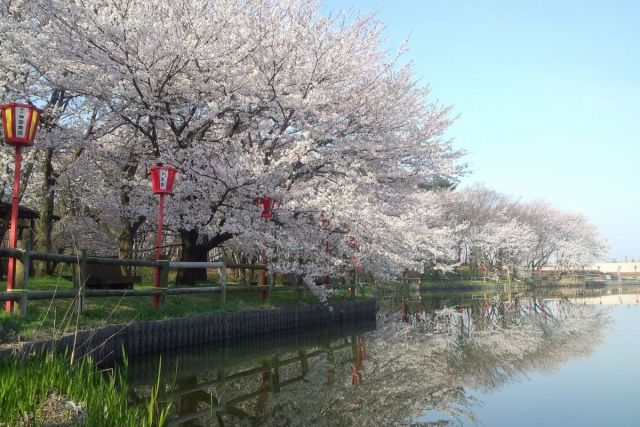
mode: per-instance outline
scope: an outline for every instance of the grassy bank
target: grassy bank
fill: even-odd
[[[29,301],[28,306],[28,313],[24,318],[0,312],[0,344],[21,340],[52,337],[82,329],[110,324],[122,324],[137,321],[162,319],[220,312],[229,312],[254,309],[266,309],[286,306],[320,304],[318,297],[306,291],[301,294],[297,291],[278,287],[278,291],[273,292],[270,300],[262,301],[259,292],[233,292],[234,284],[228,284],[227,301],[223,304],[219,294],[205,295],[171,295],[167,297],[165,306],[157,310],[151,309],[151,297],[131,297],[85,298],[85,313],[79,317],[75,312],[73,299],[62,299],[51,301]],[[71,282],[61,278],[30,279],[29,290],[70,290],[73,286]],[[329,297],[329,303],[336,303],[352,298],[344,291],[338,291]],[[136,289],[151,288],[151,283],[136,284]]]
[[[99,372],[89,357],[84,359],[73,365],[65,357],[49,355],[18,361],[10,357],[0,362],[0,426],[31,426],[50,425],[123,427],[165,425],[166,411],[155,412],[155,392],[146,407],[135,406],[129,403],[127,386],[122,371]]]

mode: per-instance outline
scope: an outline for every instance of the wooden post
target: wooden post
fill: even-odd
[[[227,288],[226,281],[227,283],[226,277],[227,275],[226,266],[220,268],[220,284],[222,289],[221,294],[221,300],[224,305],[226,302],[226,286]]]
[[[82,248],[80,255],[77,266],[75,266],[76,273],[74,279],[74,288],[76,292],[76,311],[78,314],[82,314],[84,310],[84,291],[87,280],[87,250]]]
[[[28,284],[30,268],[30,253],[31,249],[30,238],[24,236],[23,240],[18,241],[17,244],[18,248],[24,250],[22,257],[16,260],[16,289],[20,289],[20,300],[17,307],[20,316],[25,316],[27,313],[27,303]],[[23,230],[24,234],[27,230]]]

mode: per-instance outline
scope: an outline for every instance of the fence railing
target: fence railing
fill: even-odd
[[[227,292],[259,292],[266,293],[267,300],[271,300],[271,294],[275,291],[288,291],[293,289],[303,293],[302,287],[279,289],[274,287],[274,279],[273,274],[268,274],[268,287],[242,286],[227,287],[227,268],[239,268],[259,270],[268,270],[267,266],[263,265],[241,264],[226,264],[222,262],[174,262],[166,260],[135,260],[88,256],[86,250],[81,250],[78,255],[68,255],[40,252],[22,249],[0,248],[0,258],[14,257],[22,264],[22,272],[18,278],[20,286],[5,292],[0,292],[0,301],[11,301],[16,302],[21,316],[27,315],[28,300],[75,299],[75,309],[77,313],[82,314],[85,307],[85,297],[126,297],[159,296],[160,300],[160,306],[163,306],[168,295],[220,294],[221,303],[226,303]],[[144,289],[86,289],[87,278],[87,264],[109,265],[133,267],[146,267],[159,269],[159,287]],[[71,264],[73,268],[73,290],[29,291],[30,265],[33,260]],[[178,287],[169,287],[169,271],[179,269],[200,269],[211,268],[220,270],[218,286]]]

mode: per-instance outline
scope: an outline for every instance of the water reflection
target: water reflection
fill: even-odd
[[[525,377],[532,371],[552,372],[568,360],[589,355],[602,339],[607,320],[600,307],[574,303],[566,299],[553,300],[518,295],[504,298],[497,297],[462,301],[452,307],[432,309],[434,302],[426,298],[400,301],[394,311],[380,312],[377,331],[366,332],[372,325],[361,326],[359,330],[317,331],[313,334],[256,341],[243,341],[221,350],[212,347],[164,356],[162,363],[163,374],[160,394],[163,401],[172,401],[171,425],[195,426],[256,425],[278,426],[283,425],[400,425],[422,420],[419,425],[446,425],[474,420],[474,408],[481,404],[473,396],[474,391],[491,391]],[[143,402],[149,395],[157,369],[157,361],[132,360],[130,364],[130,381],[134,398]]]
[[[446,419],[436,419],[437,425],[449,422],[462,423],[464,419],[474,420],[473,408],[478,404],[471,392],[475,390],[489,392],[511,382],[520,380],[533,370],[551,372],[569,360],[588,355],[602,341],[604,328],[607,322],[603,312],[594,307],[575,304],[566,299],[550,300],[533,297],[517,296],[503,299],[497,297],[481,299],[434,311],[417,311],[411,315],[408,323],[401,322],[402,314],[397,315],[386,325],[382,322],[369,347],[389,360],[398,359],[411,371],[403,371],[405,382],[387,382],[392,393],[405,395],[410,402],[397,401],[404,406],[384,418],[384,424],[393,425],[429,412],[447,415]],[[390,374],[382,372],[380,378]]]

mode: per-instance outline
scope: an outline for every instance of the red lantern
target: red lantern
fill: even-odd
[[[5,143],[12,145],[22,145],[29,146],[33,145],[38,126],[40,120],[41,110],[31,105],[12,102],[0,105],[2,113],[2,117]]]
[[[0,105],[1,116],[2,118],[5,144],[15,146],[14,186],[13,184],[11,219],[11,224],[9,242],[9,248],[16,248],[17,242],[17,228],[19,205],[20,186],[22,155],[22,146],[27,147],[33,145],[40,118],[41,110],[31,105],[12,102]],[[15,288],[16,259],[12,257],[9,260],[7,272],[7,291],[11,291]],[[6,301],[5,308],[8,313],[13,311],[13,301]]]
[[[156,194],[173,194],[173,186],[176,173],[176,169],[170,166],[165,166],[161,164],[158,164],[150,168],[153,191]]]
[[[268,197],[265,196],[258,199],[258,206],[262,205],[261,218],[266,220],[270,219],[272,215],[272,211],[274,203],[274,200]]]

